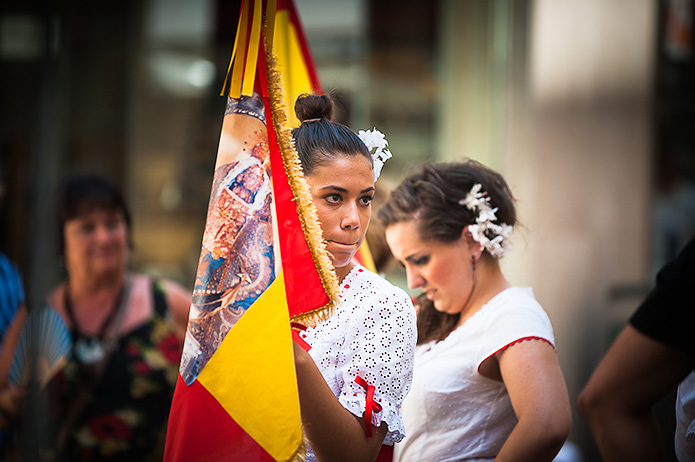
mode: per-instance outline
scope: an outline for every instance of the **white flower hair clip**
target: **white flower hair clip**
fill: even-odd
[[[384,164],[392,156],[391,152],[387,149],[388,142],[385,138],[383,133],[375,128],[372,130],[360,130],[358,133],[359,138],[363,141],[371,155],[373,160],[374,170],[374,180],[376,181],[379,177]]]
[[[475,241],[480,243],[492,256],[498,259],[503,257],[506,251],[512,248],[508,241],[511,236],[513,230],[513,226],[503,223],[499,224],[493,223],[497,220],[496,213],[499,208],[491,208],[489,204],[490,199],[485,191],[481,192],[483,186],[479,183],[475,183],[465,198],[459,200],[459,204],[466,207],[472,212],[477,214],[476,223],[468,226],[468,229]]]

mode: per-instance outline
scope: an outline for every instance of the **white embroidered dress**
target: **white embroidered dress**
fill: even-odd
[[[330,318],[314,327],[303,331],[300,335],[311,347],[309,352],[330,388],[343,406],[359,418],[364,415],[367,391],[354,380],[358,376],[374,387],[374,401],[382,406],[382,412],[372,414],[372,424],[379,427],[383,421],[389,426],[383,443],[390,445],[402,440],[405,434],[400,410],[401,404],[410,389],[416,340],[416,322],[415,311],[409,296],[401,289],[361,266],[356,265],[341,283],[340,303],[336,306]],[[310,448],[307,455],[307,462],[316,460]]]

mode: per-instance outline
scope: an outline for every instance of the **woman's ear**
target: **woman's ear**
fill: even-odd
[[[482,254],[482,245],[477,241],[473,237],[470,231],[468,230],[468,226],[463,228],[461,235],[461,241],[465,243],[469,250],[474,254],[477,260]]]

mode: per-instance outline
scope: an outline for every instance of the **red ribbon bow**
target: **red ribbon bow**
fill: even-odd
[[[366,401],[364,417],[365,427],[365,433],[368,439],[372,437],[372,412],[378,413],[382,411],[382,406],[373,400],[375,387],[369,384],[359,376],[357,376],[354,381],[366,390]]]

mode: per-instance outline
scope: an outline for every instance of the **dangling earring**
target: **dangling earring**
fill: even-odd
[[[471,259],[472,269],[474,273],[476,269],[476,260],[475,255],[473,255],[472,254]]]

